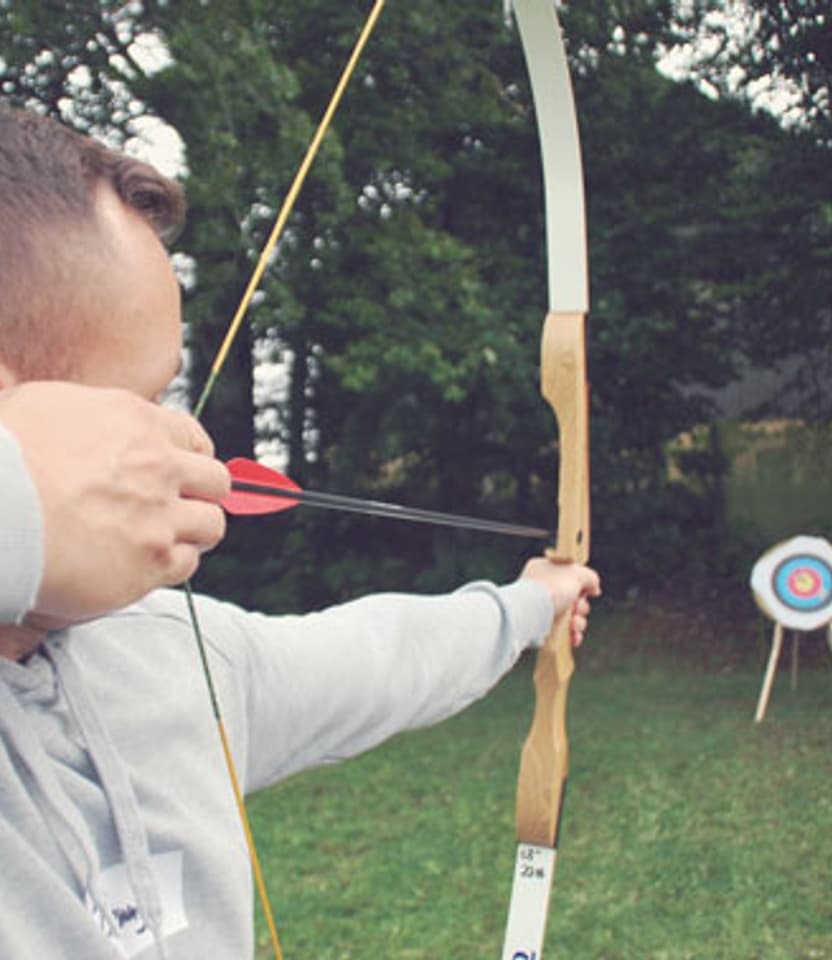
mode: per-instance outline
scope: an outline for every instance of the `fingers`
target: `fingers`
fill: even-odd
[[[572,611],[573,617],[583,619],[584,621],[589,618],[591,604],[585,596],[581,596],[575,604]]]
[[[575,572],[581,587],[579,596],[572,609],[570,624],[570,632],[572,645],[576,648],[582,644],[588,625],[588,620],[591,606],[588,597],[597,597],[601,595],[601,585],[600,576],[593,569],[583,566],[578,566]]]
[[[199,566],[201,551],[194,545],[183,543],[178,543],[170,550],[167,572],[161,585],[166,586],[176,586],[190,579],[195,573]]]
[[[600,596],[601,592],[601,584],[600,577],[596,571],[589,567],[577,564],[571,566],[580,588],[580,595],[595,597]]]
[[[180,479],[179,490],[182,497],[203,500],[217,503],[229,493],[231,488],[231,476],[226,466],[211,456],[200,452],[181,451],[176,454],[177,468]]]
[[[195,548],[199,554],[215,547],[225,535],[226,525],[225,513],[220,506],[197,499],[183,499],[176,504],[175,545]]]
[[[215,547],[224,537],[226,530],[226,516],[219,503],[231,490],[231,477],[226,465],[213,458],[214,444],[207,432],[195,419],[182,411],[159,408],[163,415],[170,440],[177,447],[172,458],[178,493],[171,506],[173,517],[172,523],[173,541],[165,552],[165,585],[176,585],[190,578],[196,571],[203,553]]]
[[[578,648],[582,643],[588,626],[588,622],[590,611],[590,604],[586,597],[582,596],[578,600],[573,608],[570,619],[570,633],[572,645]]]
[[[214,453],[214,444],[207,432],[196,419],[183,411],[171,408],[157,407],[159,413],[164,422],[171,440],[175,445],[183,450],[212,457]]]
[[[158,408],[172,442],[178,449],[174,455],[175,469],[179,479],[179,492],[181,497],[218,503],[231,491],[231,478],[226,466],[214,458],[214,443],[209,435],[197,420],[182,411],[165,408]],[[189,542],[213,546],[224,533],[224,515],[215,511],[191,511],[191,523],[180,526],[182,538]]]

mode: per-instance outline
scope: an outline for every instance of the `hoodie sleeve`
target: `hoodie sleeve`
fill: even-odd
[[[217,673],[237,688],[227,701],[242,705],[239,729],[247,730],[243,751],[247,790],[254,790],[299,771],[357,755],[401,731],[431,725],[453,715],[486,694],[515,663],[524,650],[541,645],[555,613],[547,591],[529,579],[502,586],[479,581],[446,595],[377,594],[304,616],[270,617],[242,612],[201,598],[200,620],[213,648],[225,649]],[[237,666],[226,675],[222,663],[226,658]]]
[[[37,491],[25,465],[19,445],[13,435],[0,425],[0,543],[0,624],[18,623],[33,605],[41,582],[43,561],[43,523]]]

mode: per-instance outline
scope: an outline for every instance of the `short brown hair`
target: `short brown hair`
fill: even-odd
[[[0,104],[0,357],[20,378],[61,376],[70,331],[61,328],[73,323],[67,315],[73,280],[83,282],[74,274],[72,248],[82,243],[83,235],[95,227],[95,191],[101,185],[108,185],[125,204],[138,212],[165,243],[175,238],[184,222],[185,202],[183,189],[146,163],[111,150],[95,140],[75,132],[54,119]]]

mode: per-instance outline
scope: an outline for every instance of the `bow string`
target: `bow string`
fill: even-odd
[[[362,54],[385,5],[385,0],[375,0],[321,119],[282,204],[270,233],[258,257],[257,262],[213,362],[208,376],[194,408],[194,417],[200,417],[210,396],[271,257],[285,228],[300,192]],[[283,960],[281,945],[246,807],[242,789],[231,750],[190,585],[186,583],[185,590],[189,614],[230,783],[245,839],[257,891],[275,960]]]

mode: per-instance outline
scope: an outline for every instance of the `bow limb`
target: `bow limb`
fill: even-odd
[[[541,380],[543,396],[553,409],[559,430],[558,535],[556,548],[548,553],[553,562],[586,562],[589,554],[589,493],[587,388],[585,346],[585,319],[588,308],[588,279],[582,169],[579,138],[571,84],[560,27],[552,0],[514,0],[513,6],[529,70],[540,136],[546,208],[549,307],[541,342]],[[536,699],[532,725],[522,752],[517,792],[516,821],[518,850],[502,960],[541,960],[569,763],[566,717],[568,686],[574,669],[568,611],[561,610],[539,654],[534,676]]]

